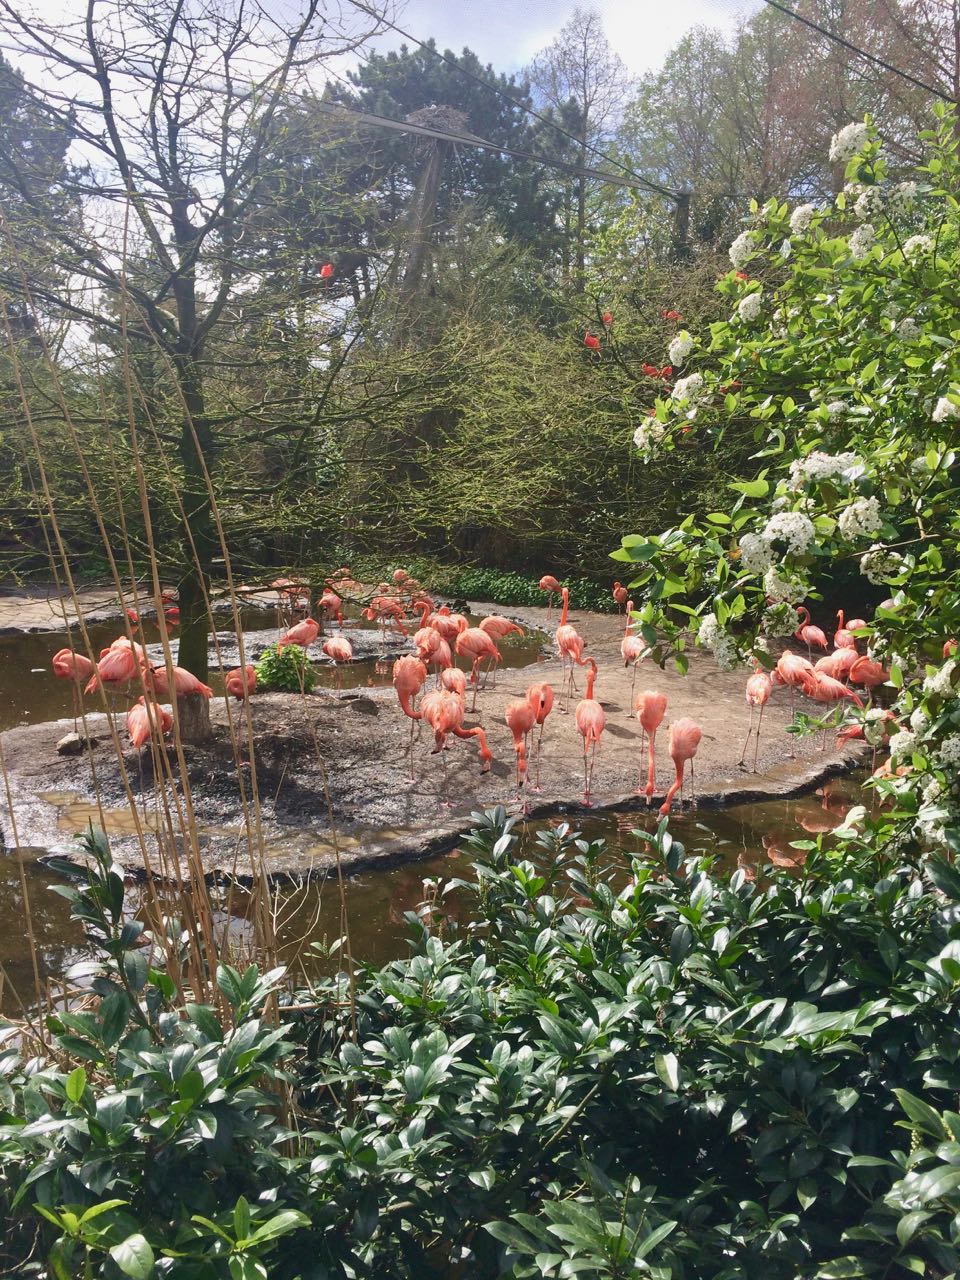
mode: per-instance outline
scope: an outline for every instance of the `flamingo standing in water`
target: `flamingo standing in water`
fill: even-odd
[[[353,652],[351,643],[345,637],[333,637],[324,641],[322,648],[323,653],[333,661],[335,665],[337,696],[342,697],[342,673],[340,664],[352,662]]]
[[[227,672],[224,680],[225,692],[234,697],[239,701],[243,700],[255,691],[256,685],[256,672],[253,665],[248,664],[243,668],[236,668]]]
[[[538,586],[540,590],[548,593],[548,617],[553,607],[554,596],[560,593],[561,589],[561,585],[554,576],[548,574],[541,577]]]
[[[402,711],[411,721],[409,744],[407,750],[410,774],[408,780],[412,783],[416,781],[413,771],[413,743],[416,724],[422,717],[421,711],[414,710],[413,701],[422,688],[427,678],[427,668],[420,659],[408,655],[398,658],[393,664],[392,681],[397,693]]]
[[[634,665],[631,686],[630,703],[628,707],[627,715],[632,715],[637,667],[645,646],[643,639],[630,631],[633,606],[633,601],[628,599],[626,607],[624,636],[621,641],[620,651],[624,661],[624,666]]]
[[[540,682],[529,686],[527,692],[527,698],[535,708],[535,720],[540,730],[537,738],[536,751],[535,782],[534,789],[538,794],[541,790],[540,779],[541,747],[545,721],[553,707],[554,697],[552,688],[548,683]]]
[[[277,646],[278,652],[290,645],[298,645],[305,650],[316,641],[320,632],[320,624],[312,618],[306,618],[288,629],[278,640]]]
[[[578,704],[575,711],[575,719],[578,731],[583,739],[583,754],[585,783],[584,802],[589,808],[596,749],[605,725],[605,714],[600,703],[593,698],[594,686],[597,674],[597,663],[591,658],[586,661],[589,668],[585,696]],[[590,746],[590,759],[588,768],[587,751]]]
[[[668,816],[675,795],[680,790],[682,803],[683,778],[686,762],[690,760],[691,789],[693,789],[694,779],[693,760],[697,752],[702,736],[702,729],[691,718],[685,717],[670,724],[668,752],[675,765],[676,776],[668,791],[659,811],[661,816]],[[692,804],[696,800],[694,790]]]
[[[514,748],[516,756],[516,784],[518,801],[524,793],[527,776],[527,742],[530,733],[536,723],[536,707],[527,697],[507,702],[504,712],[504,719],[513,736]],[[524,798],[524,812],[526,812],[526,802]]]
[[[77,732],[78,710],[80,695],[80,684],[90,679],[95,670],[95,665],[89,658],[68,648],[63,648],[52,657],[52,668],[56,678],[71,680],[74,726],[74,731]]]
[[[750,708],[750,724],[738,765],[743,768],[750,737],[754,730],[754,715],[756,707],[760,708],[759,722],[756,729],[755,751],[753,773],[757,773],[757,762],[763,713],[765,706],[773,691],[773,681],[769,675],[757,667],[753,675],[746,682],[745,699]]]
[[[645,792],[647,805],[650,805],[655,789],[655,740],[657,731],[663,720],[667,705],[667,697],[662,693],[649,689],[644,691],[637,697],[635,705],[637,717],[641,726],[641,763],[638,777],[637,792],[641,789],[643,775],[642,756],[644,734],[648,742],[648,761],[647,780]]]
[[[488,772],[493,758],[483,729],[478,726],[470,729],[463,729],[463,720],[466,713],[464,699],[454,692],[440,688],[425,695],[421,704],[422,717],[434,731],[435,743],[432,754],[441,753],[444,766],[444,796],[447,789],[447,766],[444,751],[448,734],[465,739],[474,738],[478,740],[482,774]],[[444,804],[450,803],[443,799]]]
[[[570,694],[576,691],[574,675],[575,665],[583,665],[583,653],[584,643],[583,639],[572,625],[568,623],[569,603],[569,588],[562,587],[562,610],[555,638],[563,668],[564,676],[561,701],[565,698],[568,681],[568,663]]]
[[[472,662],[471,680],[474,686],[471,713],[475,710],[479,683],[479,668],[483,661],[490,659],[492,664],[500,662],[502,657],[493,640],[486,632],[477,627],[464,630],[456,638],[455,648],[457,655],[468,659]]]
[[[826,650],[828,646],[828,640],[821,628],[811,624],[809,611],[803,605],[797,610],[800,617],[800,624],[794,636],[808,646],[808,659],[812,659],[811,646]]]

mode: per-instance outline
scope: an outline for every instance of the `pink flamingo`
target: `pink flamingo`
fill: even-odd
[[[481,620],[478,627],[487,633],[493,640],[497,641],[514,632],[520,635],[524,634],[523,627],[501,615],[491,615]]]
[[[256,672],[253,665],[248,664],[243,668],[236,668],[227,672],[224,682],[225,692],[241,701],[253,693],[256,687]]]
[[[95,670],[95,664],[88,658],[67,647],[58,651],[52,658],[52,669],[56,678],[70,680],[74,718],[74,729],[77,733],[78,711],[81,683],[90,679]]]
[[[415,782],[413,771],[413,743],[416,724],[422,717],[422,713],[414,708],[413,701],[422,688],[427,678],[427,668],[421,660],[409,655],[398,658],[393,664],[392,679],[403,713],[411,720],[409,744],[407,749],[410,773],[409,782]]]
[[[773,691],[773,680],[768,674],[757,667],[753,675],[748,678],[745,690],[745,699],[750,708],[750,724],[738,765],[743,768],[750,737],[754,730],[754,715],[756,707],[760,708],[759,721],[756,731],[755,751],[753,773],[757,773],[757,761],[764,708]]]
[[[578,704],[575,711],[575,719],[578,731],[583,739],[583,752],[585,785],[584,802],[589,808],[596,749],[605,725],[605,714],[600,703],[593,698],[594,686],[597,674],[597,663],[591,658],[586,661],[589,668],[585,696]],[[590,760],[588,769],[587,750],[590,745]]]
[[[305,650],[316,641],[320,632],[320,624],[312,618],[307,618],[288,629],[279,639],[277,645],[278,651],[282,651],[285,647],[292,645],[300,646]]]
[[[632,714],[630,708],[634,703],[635,684],[638,664],[646,644],[641,637],[631,632],[631,616],[633,609],[633,601],[628,599],[626,607],[624,636],[621,641],[620,651],[624,661],[624,666],[633,665],[633,673],[631,685],[630,706],[627,711],[627,716]]]
[[[173,715],[166,709],[153,702],[148,703],[142,695],[138,701],[127,713],[127,727],[130,740],[136,750],[140,751],[156,730],[161,737],[167,735],[173,728]]]
[[[847,678],[851,669],[859,659],[859,655],[855,647],[839,647],[831,653],[819,658],[814,665],[814,671],[820,671],[836,680],[842,680]]]
[[[536,723],[536,708],[527,697],[507,702],[504,712],[504,719],[513,736],[514,748],[516,756],[516,777],[517,797],[519,801],[527,779],[527,741],[530,733]],[[524,813],[526,810],[526,802],[524,802]]]
[[[429,626],[423,626],[413,633],[412,639],[419,658],[425,662],[436,652],[441,643],[445,643],[439,631]]]
[[[804,691],[817,702],[828,704],[835,704],[848,699],[862,710],[863,702],[849,687],[822,671],[814,669],[807,677],[804,686]],[[820,748],[824,750],[827,728],[824,724]]]
[[[458,694],[465,699],[467,680],[466,674],[459,668],[451,665],[439,672],[439,681],[440,687]]]
[[[628,589],[622,585],[621,581],[615,580],[611,593],[613,599],[617,605],[620,612],[624,612],[623,611],[628,599]]]
[[[323,653],[333,661],[335,665],[337,696],[342,696],[342,673],[340,664],[352,662],[353,652],[351,643],[345,637],[334,637],[324,641],[322,648]]]
[[[540,731],[538,735],[536,747],[536,767],[534,791],[541,792],[540,777],[541,747],[545,721],[553,707],[554,697],[552,688],[548,683],[540,682],[529,685],[526,696],[535,710],[535,721]]]
[[[323,620],[335,618],[339,627],[343,628],[342,599],[328,586],[320,596],[317,606],[321,619],[321,630]]]
[[[421,705],[422,716],[434,731],[435,743],[432,754],[441,753],[444,765],[444,794],[447,786],[447,773],[446,756],[443,751],[448,733],[463,739],[477,738],[481,765],[481,774],[488,772],[493,758],[483,729],[478,726],[467,730],[462,727],[465,714],[464,700],[457,693],[439,688],[425,695]]]
[[[775,683],[789,686],[791,690],[791,715],[793,715],[795,694],[797,688],[803,689],[804,682],[808,674],[814,670],[812,663],[788,649],[781,656],[774,669],[773,678]]]
[[[662,817],[669,814],[674,797],[679,790],[682,799],[683,778],[686,761],[690,761],[691,788],[693,788],[694,778],[693,760],[697,752],[702,736],[702,729],[691,718],[685,717],[670,724],[668,751],[675,765],[676,776],[668,791],[659,812]],[[696,799],[694,790],[692,803],[695,804]]]
[[[662,693],[649,689],[642,692],[636,699],[636,714],[641,726],[641,762],[637,786],[638,794],[641,789],[643,776],[642,755],[645,734],[648,741],[648,762],[647,781],[645,793],[648,807],[651,802],[655,789],[655,740],[657,731],[663,720],[667,705],[667,697]]]
[[[124,636],[108,648],[102,650],[98,661],[84,689],[85,694],[93,692],[98,684],[121,686],[138,676],[140,666],[140,658],[143,653],[141,646],[131,644]]]
[[[212,689],[184,668],[174,665],[172,669],[174,681],[173,693],[171,694],[167,669],[165,665],[150,666],[144,664],[143,671],[144,683],[149,691],[161,697],[177,697],[197,695],[209,700],[212,696]]]
[[[479,669],[482,662],[488,659],[494,664],[501,661],[501,655],[492,638],[484,631],[477,627],[468,628],[457,636],[455,645],[456,655],[469,659],[472,663],[471,680],[474,686],[471,713],[475,710],[479,683]]]
[[[451,612],[448,606],[442,606],[439,610],[429,616],[422,625],[429,625],[435,628],[449,644],[454,645],[460,635],[464,633],[469,627],[468,619],[462,614]]]
[[[837,628],[834,635],[834,644],[837,649],[849,648],[856,650],[857,641],[850,628],[846,627],[844,621],[844,610],[837,610]]]
[[[890,674],[881,663],[863,655],[851,667],[849,671],[849,679],[851,683],[864,686],[872,694],[873,689],[882,685],[889,680]]]
[[[548,593],[548,616],[552,610],[555,595],[561,592],[561,585],[554,576],[548,574],[542,576],[538,584],[538,589]]]
[[[426,661],[426,664],[435,674],[441,684],[441,678],[444,672],[453,669],[453,656],[449,645],[446,640],[441,638],[437,647]]]
[[[802,605],[798,610],[800,617],[800,625],[795,633],[795,637],[805,643],[808,649],[808,659],[811,655],[811,646],[827,649],[828,645],[828,640],[822,629],[810,623],[810,612]]]
[[[562,587],[562,610],[555,637],[564,672],[564,678],[561,701],[565,698],[568,679],[567,672],[569,663],[569,681],[571,697],[576,690],[574,675],[575,665],[583,665],[583,655],[584,643],[583,639],[572,625],[568,623],[569,603],[569,589]]]

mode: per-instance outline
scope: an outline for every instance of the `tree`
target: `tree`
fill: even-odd
[[[211,567],[220,549],[211,479],[217,468],[220,426],[244,418],[235,406],[217,417],[210,402],[209,346],[229,326],[245,278],[239,248],[246,223],[265,184],[264,160],[276,117],[290,95],[326,57],[352,48],[376,26],[338,31],[321,0],[308,0],[300,16],[285,22],[263,5],[221,0],[194,11],[177,0],[138,0],[110,11],[89,0],[82,21],[53,24],[29,18],[2,0],[0,23],[8,45],[43,70],[29,91],[36,110],[68,135],[90,160],[82,171],[74,171],[65,187],[73,198],[84,198],[88,212],[82,227],[65,224],[31,184],[24,161],[6,132],[0,136],[0,170],[18,191],[35,224],[55,248],[59,280],[36,279],[30,271],[30,244],[22,244],[12,287],[53,312],[114,331],[123,345],[151,344],[159,351],[167,382],[167,420],[156,425],[160,434],[176,444],[183,531],[179,568],[181,622],[180,663],[203,680],[207,673],[207,589]],[[187,739],[205,734],[207,721],[202,699],[184,699],[180,730]],[[150,260],[150,272],[128,274],[123,262],[131,246]],[[120,304],[122,318],[110,313],[107,301]]]
[[[610,136],[621,114],[624,98],[630,87],[630,80],[623,62],[611,48],[603,32],[601,17],[596,11],[577,8],[555,40],[534,58],[527,72],[536,100],[567,119],[578,139],[578,159],[581,169],[591,164],[592,149]],[[587,214],[587,178],[581,175],[574,180],[574,200],[573,227],[575,273],[578,286],[583,284]]]

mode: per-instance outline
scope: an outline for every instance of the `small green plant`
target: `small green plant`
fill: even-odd
[[[315,685],[315,671],[307,659],[305,651],[299,646],[291,644],[281,649],[275,645],[265,650],[256,665],[257,685],[260,689],[310,693]]]

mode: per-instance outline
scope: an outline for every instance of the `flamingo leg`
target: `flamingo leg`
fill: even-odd
[[[753,728],[755,709],[754,704],[750,703],[750,723],[748,731],[738,763],[738,767],[744,767],[746,753],[750,738],[753,732]]]
[[[696,795],[694,771],[694,762],[691,756],[690,763],[691,802],[691,808],[696,808]]]
[[[587,757],[587,746],[586,737],[583,740],[583,759],[584,781],[584,802],[589,808],[589,787]]]
[[[764,709],[765,704],[761,703],[759,717],[758,725],[756,733],[755,750],[753,772],[757,773],[757,763],[759,746],[760,734]]]
[[[481,659],[476,659],[473,663],[471,674],[471,681],[473,684],[473,697],[470,710],[471,714],[475,713],[477,696],[479,688],[479,668]]]
[[[630,701],[627,713],[628,716],[632,715],[634,707],[635,687],[637,672],[638,661],[634,661],[633,666],[633,671],[631,683],[631,688]]]
[[[534,789],[537,793],[541,792],[540,776],[541,756],[541,747],[544,728],[544,724],[541,722],[536,748],[536,767],[535,784]]]
[[[645,730],[641,726],[641,739],[639,752],[640,756],[640,762],[637,787],[637,793],[640,794],[643,783],[643,755],[646,736]]]
[[[646,791],[646,803],[648,807],[651,803],[655,788],[655,747],[656,729],[653,729],[649,735],[648,746],[648,773]]]

